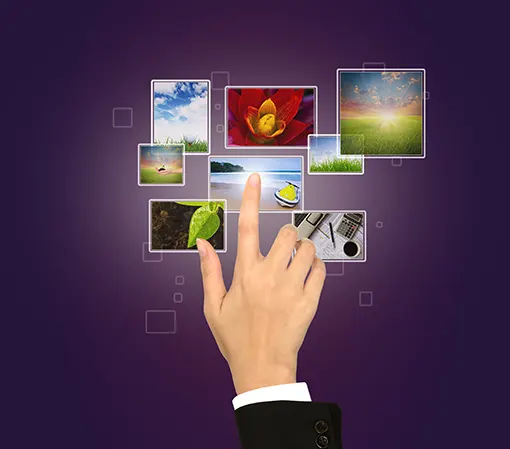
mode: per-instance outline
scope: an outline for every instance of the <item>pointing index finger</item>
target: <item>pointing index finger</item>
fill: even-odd
[[[238,258],[245,261],[253,260],[258,257],[260,253],[259,242],[259,212],[261,189],[261,181],[259,173],[252,173],[248,179],[245,186],[240,212],[238,226]]]

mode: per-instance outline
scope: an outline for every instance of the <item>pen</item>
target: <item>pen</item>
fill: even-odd
[[[334,236],[333,228],[331,222],[329,222],[329,225],[331,237],[334,249],[335,247],[336,249],[336,246]]]

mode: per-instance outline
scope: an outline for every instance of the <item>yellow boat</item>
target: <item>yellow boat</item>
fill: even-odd
[[[288,181],[285,181],[288,185],[276,191],[274,194],[276,201],[283,207],[295,207],[299,203],[300,199],[300,187]]]

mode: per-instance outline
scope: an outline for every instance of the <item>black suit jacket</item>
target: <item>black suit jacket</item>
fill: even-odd
[[[341,410],[336,404],[309,402],[285,401],[275,401],[251,404],[236,410],[235,415],[242,449],[341,449]]]

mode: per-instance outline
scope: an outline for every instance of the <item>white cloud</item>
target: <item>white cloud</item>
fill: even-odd
[[[177,108],[173,112],[175,117],[170,120],[163,118],[155,120],[155,140],[164,142],[169,138],[176,141],[181,140],[184,135],[197,138],[201,140],[207,140],[207,126],[208,118],[207,97],[194,97],[188,105],[184,105]]]
[[[164,104],[166,102],[166,98],[162,97],[157,97],[154,99],[154,103],[155,107],[157,105]]]
[[[177,83],[173,82],[158,82],[154,83],[154,92],[157,93],[162,93],[166,94],[170,96],[173,96],[175,92],[177,87]]]

